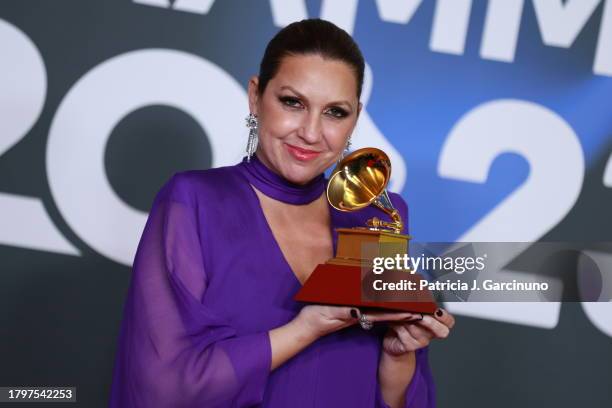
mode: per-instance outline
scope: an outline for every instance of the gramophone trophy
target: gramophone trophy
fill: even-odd
[[[335,257],[322,264],[318,265],[296,295],[295,300],[308,303],[326,304],[422,313],[433,313],[437,308],[432,295],[428,290],[415,290],[396,295],[387,293],[379,296],[368,288],[375,277],[372,273],[373,258],[402,256],[408,253],[408,243],[411,237],[402,233],[403,223],[400,214],[393,206],[386,190],[391,173],[391,165],[388,156],[381,150],[374,148],[363,148],[352,153],[339,162],[330,177],[327,187],[327,197],[331,206],[340,211],[348,212],[357,211],[371,205],[377,207],[390,217],[390,221],[385,221],[375,217],[367,220],[366,225],[336,229],[338,238]],[[394,277],[414,281],[418,288],[419,275],[411,271],[393,271],[385,273]]]

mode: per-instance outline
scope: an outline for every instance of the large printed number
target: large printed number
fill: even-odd
[[[0,19],[0,54],[2,61],[0,68],[0,157],[21,140],[36,122],[43,108],[46,95],[47,82],[45,66],[37,47],[24,33],[14,26]],[[5,193],[0,193],[0,243],[39,250],[76,255],[81,254],[58,230],[47,213],[41,200],[37,198]]]
[[[560,221],[571,209],[579,196],[584,176],[584,156],[578,139],[572,128],[557,114],[539,105],[530,102],[517,100],[499,100],[478,106],[460,119],[450,133],[441,152],[438,171],[442,177],[470,182],[484,183],[494,160],[500,155],[506,153],[518,153],[530,164],[529,176],[521,186],[464,234],[457,241],[506,242],[532,242],[538,240]],[[556,327],[560,306],[559,302],[533,303],[476,302],[472,303],[447,303],[448,310],[458,314],[548,328]],[[516,245],[514,253],[507,254],[506,264],[524,250],[527,244]],[[500,272],[511,280],[516,272],[507,270]],[[554,154],[550,153],[554,146]]]
[[[582,305],[584,311],[587,316],[599,330],[611,337],[612,337],[612,303],[612,299],[599,299],[599,302],[583,302]],[[587,260],[586,258],[595,263],[600,271],[603,271],[602,276],[602,286],[606,289],[602,292],[607,293],[612,293],[612,255],[598,251],[586,251],[581,255],[585,258],[581,258],[578,264],[578,269],[581,274],[585,270],[583,262]],[[604,186],[612,188],[612,154],[607,163],[604,171],[603,182]]]
[[[213,166],[222,166],[236,162],[240,157],[239,147],[229,135],[245,134],[242,124],[247,105],[245,92],[235,80],[219,67],[200,57],[175,50],[139,50],[115,57],[96,67],[74,84],[61,103],[52,123],[47,143],[47,173],[52,195],[62,215],[69,225],[87,244],[106,257],[127,265],[131,264],[146,218],[145,214],[130,207],[117,197],[107,179],[103,160],[106,143],[115,125],[125,116],[136,109],[153,104],[164,104],[184,110],[197,121],[211,138]],[[0,67],[0,117],[11,120],[0,120],[0,157],[20,141],[39,118],[46,96],[46,70],[38,49],[24,33],[4,20],[0,20],[0,54],[5,62]],[[39,198],[0,193],[0,243],[9,245],[80,256],[80,251],[64,237],[54,224]]]
[[[604,186],[612,188],[612,155],[611,155],[607,163],[604,171],[603,182]]]
[[[229,165],[239,159],[240,151],[233,138],[245,133],[242,119],[246,114],[246,94],[240,85],[222,69],[203,58],[183,52],[164,49],[132,51],[113,58],[97,66],[75,83],[60,104],[50,129],[47,150],[47,170],[52,195],[67,223],[87,244],[106,257],[127,265],[131,265],[146,219],[146,214],[127,205],[111,188],[104,167],[104,153],[107,140],[116,124],[127,114],[141,107],[153,104],[163,104],[181,109],[190,114],[211,137],[213,166]]]

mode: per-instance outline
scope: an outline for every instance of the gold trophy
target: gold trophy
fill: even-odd
[[[411,237],[402,233],[403,223],[400,214],[393,206],[386,190],[391,174],[391,164],[387,155],[381,150],[374,148],[364,148],[355,151],[341,160],[331,174],[327,187],[327,197],[331,206],[340,211],[348,212],[357,211],[371,205],[380,209],[389,216],[390,221],[385,221],[375,217],[367,220],[366,226],[358,226],[351,228],[337,228],[338,239],[335,257],[317,266],[295,297],[297,301],[309,303],[351,306],[423,313],[433,313],[437,307],[430,292],[426,290],[417,290],[395,294],[384,293],[379,294],[372,290],[372,281],[377,278],[372,272],[373,258],[402,256],[408,253],[408,243]],[[414,281],[418,285],[420,277],[409,270],[395,271],[385,271],[387,279]]]

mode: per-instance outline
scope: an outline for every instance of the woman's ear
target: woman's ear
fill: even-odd
[[[259,81],[258,76],[252,76],[249,81],[248,85],[248,89],[249,111],[257,116],[258,114],[259,90],[258,92]]]

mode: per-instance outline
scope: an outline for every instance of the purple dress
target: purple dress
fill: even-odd
[[[292,320],[303,305],[292,300],[301,285],[287,263],[270,229],[252,185],[274,199],[295,204],[305,204],[319,197],[326,187],[323,174],[304,187],[291,184],[269,170],[256,157],[234,166],[177,173],[157,194],[136,254],[117,349],[109,407],[173,407],[280,407],[285,408],[318,407],[386,407],[376,378],[384,326],[366,332],[356,325],[322,337],[271,373],[271,350],[268,331]],[[435,407],[435,391],[425,348],[417,351],[416,372],[406,392],[406,407]],[[332,228],[358,226],[381,211],[371,207],[352,213],[339,212],[330,206]],[[407,221],[407,206],[398,194],[390,194],[393,203]],[[334,247],[337,238],[333,231]]]

